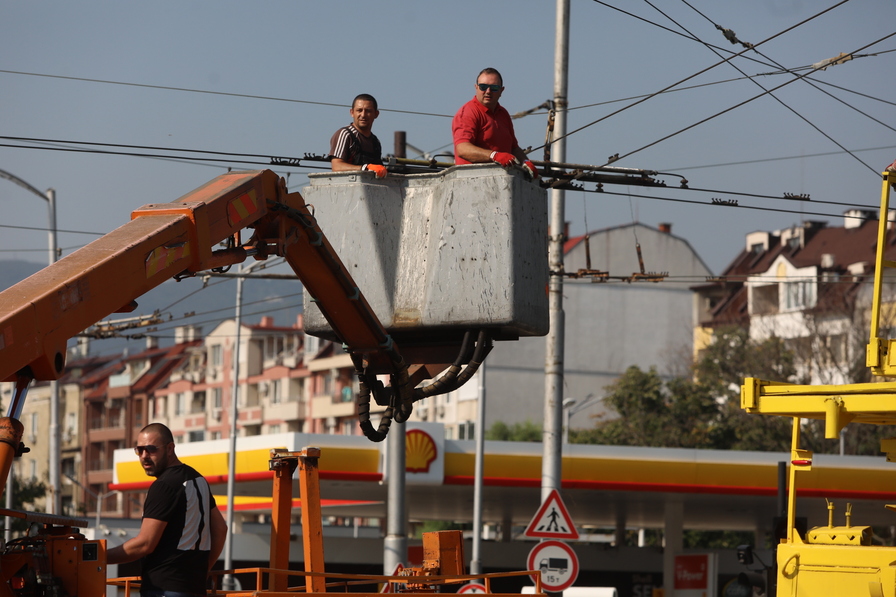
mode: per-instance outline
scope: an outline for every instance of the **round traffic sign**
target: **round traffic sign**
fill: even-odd
[[[530,551],[527,561],[527,570],[540,570],[542,588],[547,591],[554,592],[560,592],[570,587],[575,581],[579,572],[579,565],[577,557],[572,548],[564,542],[553,540],[540,542]]]
[[[462,586],[457,592],[458,594],[467,593],[486,593],[486,589],[484,585],[479,583],[469,583]]]

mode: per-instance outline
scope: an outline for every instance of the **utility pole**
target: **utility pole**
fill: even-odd
[[[59,413],[59,390],[57,381],[53,379],[50,383],[50,417],[48,445],[49,457],[49,466],[48,473],[49,477],[48,490],[50,495],[47,504],[48,513],[55,514],[61,514],[60,474],[60,452]],[[48,205],[49,265],[55,264],[58,254],[57,241],[56,205],[56,191],[52,188],[43,193],[22,179],[4,170],[0,170],[0,177],[11,181],[46,201]],[[12,491],[10,487],[10,496]]]
[[[386,534],[383,545],[383,575],[392,575],[399,564],[408,565],[407,558],[408,547],[407,530],[407,515],[405,495],[406,479],[406,424],[393,421],[387,437],[387,456],[386,460],[387,474],[387,505]],[[406,132],[397,130],[394,136],[396,157],[406,157]]]
[[[560,489],[562,477],[562,427],[565,319],[562,302],[564,262],[563,247],[565,239],[565,191],[552,188],[549,248],[549,264],[550,270],[549,293],[550,328],[546,341],[544,426],[543,433],[543,459],[541,493],[542,502],[547,499],[552,490]],[[550,162],[565,162],[565,146],[567,99],[569,19],[569,0],[556,0],[555,74],[553,108],[555,112],[554,127],[554,138],[561,137],[551,145]]]

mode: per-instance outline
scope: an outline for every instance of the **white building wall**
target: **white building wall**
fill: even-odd
[[[564,285],[564,308],[566,316],[564,394],[581,401],[589,394],[599,395],[632,364],[646,370],[653,366],[663,375],[691,354],[694,322],[692,285],[702,283],[711,272],[685,240],[642,224],[637,224],[591,233],[591,268],[606,271],[612,276],[629,276],[641,270],[635,244],[640,243],[645,272],[668,272],[669,276],[664,282],[622,282],[592,283],[590,279],[567,280]],[[486,430],[499,420],[511,425],[528,421],[538,424],[543,420],[545,392],[545,337],[534,337],[512,342],[497,342],[486,362]],[[455,406],[446,407],[444,418],[433,417],[432,399],[427,399],[427,420],[446,423],[446,432],[463,421],[450,416],[475,417],[476,400],[461,403],[454,397]],[[571,428],[585,428],[594,425],[589,416],[603,412],[600,402],[573,415]],[[566,271],[574,272],[586,265],[584,242],[580,242],[566,257]],[[464,389],[475,388],[475,377]]]

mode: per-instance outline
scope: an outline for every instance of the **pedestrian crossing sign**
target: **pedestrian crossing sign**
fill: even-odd
[[[579,535],[565,505],[557,489],[553,489],[541,506],[527,527],[524,536],[531,538],[567,539],[578,539]]]

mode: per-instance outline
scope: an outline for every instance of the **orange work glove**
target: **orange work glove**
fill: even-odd
[[[365,164],[361,167],[363,171],[375,172],[376,178],[381,179],[387,177],[388,171],[386,167],[381,165],[373,164]]]

